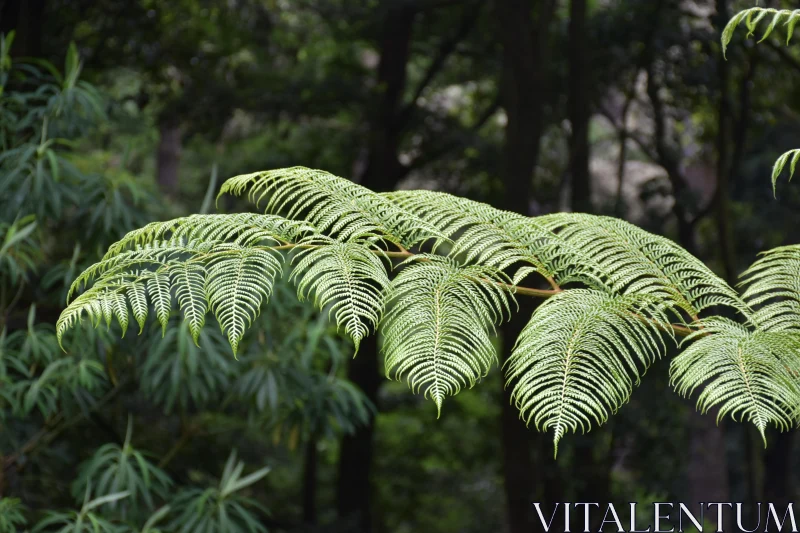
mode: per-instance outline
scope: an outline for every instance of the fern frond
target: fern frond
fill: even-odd
[[[76,298],[64,311],[57,324],[59,344],[65,332],[79,321],[84,312],[95,326],[102,320],[109,324],[115,316],[125,330],[128,324],[128,303],[142,330],[151,304],[164,333],[171,314],[174,294],[186,319],[195,342],[205,322],[205,316],[210,306],[228,338],[235,354],[242,335],[259,311],[262,302],[269,297],[274,278],[282,272],[282,257],[277,250],[290,238],[299,238],[314,231],[309,225],[268,215],[246,214],[242,215],[199,215],[151,224],[142,229],[130,233],[110,249],[103,259],[83,272],[73,284],[72,292],[96,279],[94,285]]]
[[[172,306],[172,296],[169,276],[167,272],[161,271],[155,272],[146,278],[147,292],[154,309],[157,318],[162,327],[162,336],[165,334]]]
[[[215,314],[223,331],[227,336],[235,356],[240,342],[246,329],[259,314],[262,302],[269,298],[275,277],[282,273],[282,267],[274,252],[255,248],[248,248],[233,244],[223,244],[218,247],[217,255],[209,262],[207,279],[205,288],[211,308]]]
[[[766,39],[777,27],[781,22],[786,28],[787,33],[786,40],[788,46],[794,31],[795,27],[800,20],[800,9],[793,10],[755,7],[738,12],[727,24],[722,33],[721,39],[723,54],[725,54],[736,29],[743,20],[748,30],[747,38],[754,34],[759,23],[766,18],[771,17],[771,21],[762,35],[760,42]]]
[[[549,299],[538,308],[518,339],[506,366],[507,382],[517,380],[512,392],[512,399],[528,423],[543,431],[553,429],[556,455],[559,442],[568,431],[588,431],[594,424],[601,425],[627,401],[634,385],[639,383],[642,367],[645,371],[650,364],[664,354],[665,347],[658,327],[668,325],[664,307],[649,295],[611,295],[588,289],[575,289],[565,291]]]
[[[119,255],[124,251],[133,250],[151,243],[172,240],[188,242],[228,241],[244,246],[285,241],[294,241],[309,233],[315,233],[315,229],[307,224],[277,216],[251,213],[240,213],[236,214],[219,214],[193,215],[166,221],[153,222],[139,229],[131,231],[120,240],[109,247],[104,259]]]
[[[751,317],[751,321],[762,330],[773,331],[792,329],[800,330],[800,245],[789,245],[767,251],[747,270],[741,275],[742,283],[747,287],[742,297],[751,305],[759,308]]]
[[[208,303],[205,291],[206,275],[205,267],[200,264],[183,262],[170,269],[172,283],[181,309],[188,323],[193,340],[197,343],[199,334],[205,323],[205,317],[208,307]]]
[[[228,194],[241,195],[247,192],[249,198],[257,205],[265,201],[265,212],[284,213],[287,219],[308,221],[320,231],[344,241],[374,237],[379,237],[407,247],[430,238],[440,237],[438,231],[428,222],[403,209],[383,196],[350,181],[321,170],[315,170],[304,167],[293,167],[244,175],[231,178],[222,185],[219,195]]]
[[[449,259],[430,255],[421,257],[401,271],[391,284],[390,293],[392,305],[387,314],[383,327],[387,377],[393,375],[396,380],[406,379],[414,392],[422,391],[436,403],[438,414],[446,396],[458,393],[462,388],[471,387],[482,377],[486,375],[492,363],[498,360],[488,332],[510,310],[507,293],[496,284],[506,279],[495,268],[481,266],[462,266]]]
[[[181,253],[205,253],[214,242],[230,242],[242,246],[272,246],[296,241],[307,235],[317,233],[314,228],[305,223],[285,219],[277,216],[248,213],[218,215],[194,215],[171,220],[151,223],[139,229],[131,231],[120,240],[112,245],[100,261],[82,273],[73,283],[70,289],[69,296],[97,276],[113,270],[126,270],[140,262],[144,265],[162,264],[170,258]]]
[[[540,258],[537,252],[548,244],[548,239],[553,238],[546,230],[541,230],[540,234],[525,243],[509,231],[507,225],[514,218],[531,221],[533,230],[538,229],[532,219],[497,209],[487,204],[458,197],[447,193],[422,190],[406,190],[384,194],[402,207],[430,223],[441,232],[442,238],[436,240],[434,250],[443,244],[452,241],[452,247],[448,254],[452,258],[463,256],[466,262],[483,264],[500,269],[504,269],[516,263],[528,263],[538,272],[546,276],[555,275],[546,265],[546,258]]]
[[[614,292],[620,294],[645,294],[670,302],[694,318],[710,306],[722,305],[745,311],[746,306],[734,290],[703,263],[671,240],[645,231],[629,223],[615,218],[577,213],[558,213],[537,218],[542,225],[557,233],[560,238],[593,259],[603,277],[602,282]]]
[[[789,180],[791,180],[795,172],[798,160],[800,160],[800,149],[793,149],[780,156],[776,161],[774,165],[771,177],[772,181],[774,195],[776,196],[776,191],[777,181],[787,164],[789,162]]]
[[[783,431],[794,427],[800,405],[800,382],[797,378],[800,368],[800,334],[796,331],[751,331],[742,325],[721,317],[711,317],[702,321],[703,328],[685,339],[684,343],[692,342],[671,364],[671,379],[674,387],[682,395],[689,396],[699,387],[704,386],[696,404],[704,413],[714,406],[719,406],[718,420],[729,414],[735,420],[752,422],[759,430],[763,439],[766,427],[771,423]]]
[[[602,279],[608,275],[592,256],[562,239],[548,227],[540,223],[540,218],[533,218],[495,208],[487,204],[439,192],[427,191],[396,191],[385,195],[422,218],[431,221],[442,233],[454,242],[447,256],[457,259],[462,256],[464,261],[488,265],[500,269],[504,269],[516,263],[522,264],[513,275],[513,283],[517,284],[529,273],[538,272],[552,285],[579,282],[600,288],[605,286]],[[443,241],[437,241],[435,245],[443,245]]]
[[[338,326],[345,328],[345,332],[354,340],[356,354],[361,340],[369,334],[370,326],[376,328],[381,319],[384,305],[384,292],[390,284],[385,268],[379,257],[365,243],[353,242],[341,242],[319,237],[305,242],[310,245],[321,244],[321,246],[303,250],[295,258],[297,263],[289,279],[297,282],[298,296],[303,299],[313,292],[315,305],[320,308],[324,308],[331,304],[329,315],[333,315]]]

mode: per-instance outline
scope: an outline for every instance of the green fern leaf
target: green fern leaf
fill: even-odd
[[[204,267],[200,264],[184,262],[170,269],[172,277],[172,284],[180,306],[188,323],[193,340],[197,344],[199,335],[205,323],[205,317],[207,310],[207,301],[205,293],[205,284],[206,272]]]
[[[445,396],[456,394],[463,388],[472,386],[487,373],[491,365],[497,358],[488,329],[503,318],[503,314],[510,311],[507,294],[496,284],[506,280],[496,269],[480,266],[462,266],[446,258],[424,255],[400,272],[390,286],[390,296],[393,306],[389,309],[383,327],[387,377],[392,375],[398,380],[405,378],[414,392],[422,391],[435,402],[439,414]]]
[[[409,246],[430,238],[439,237],[438,232],[428,222],[404,210],[386,198],[364,187],[321,170],[314,170],[303,167],[293,167],[243,175],[231,178],[222,185],[219,195],[228,194],[241,195],[248,191],[248,197],[257,205],[264,200],[266,212],[279,213],[284,212],[287,219],[306,220],[320,231],[340,240],[362,239],[378,235],[392,242]]]
[[[778,158],[774,164],[771,178],[772,180],[773,192],[776,197],[776,187],[778,178],[783,171],[787,163],[790,163],[789,180],[791,180],[795,172],[798,160],[800,160],[800,149],[794,149],[785,153]]]
[[[800,368],[800,334],[796,331],[750,331],[742,325],[721,317],[711,317],[702,321],[703,328],[685,339],[684,343],[692,343],[672,361],[671,378],[676,391],[688,397],[699,387],[704,387],[698,398],[697,406],[704,413],[714,406],[719,406],[718,420],[729,414],[734,420],[749,421],[756,425],[765,441],[764,431],[770,423],[784,431],[794,427],[800,405],[800,383],[797,378]]]
[[[384,195],[400,206],[432,224],[443,235],[434,242],[434,251],[443,245],[453,244],[447,255],[454,258],[462,257],[466,263],[479,263],[502,270],[516,263],[528,263],[531,267],[525,267],[548,277],[554,276],[555,272],[548,265],[548,246],[552,247],[556,238],[547,230],[539,227],[534,220],[517,214],[497,209],[487,204],[473,201],[445,193],[421,190],[408,191],[395,191]],[[527,223],[528,234],[523,238],[512,230]]]
[[[269,293],[274,275],[282,270],[275,254],[290,239],[301,239],[315,230],[307,224],[288,220],[276,216],[244,213],[235,215],[198,215],[150,224],[128,234],[112,246],[101,260],[84,271],[73,283],[71,293],[94,281],[94,285],[74,300],[61,315],[57,329],[59,343],[65,331],[77,323],[85,312],[95,325],[102,319],[108,324],[113,316],[117,316],[124,330],[127,326],[127,299],[142,330],[149,310],[148,299],[165,334],[171,312],[173,288],[195,342],[205,322],[205,316],[210,303],[218,317],[225,317],[220,324],[228,335],[235,352],[244,330],[257,312],[257,305]],[[244,285],[233,287],[240,275]],[[259,282],[257,274],[264,274]]]
[[[658,326],[669,328],[665,310],[653,297],[637,295],[611,295],[588,289],[573,289],[561,293],[545,301],[537,310],[521,334],[506,365],[507,382],[516,381],[512,393],[513,400],[528,424],[532,422],[542,431],[553,429],[556,455],[559,441],[569,431],[589,431],[593,424],[602,425],[629,397],[634,385],[639,383],[641,371],[666,352]]]
[[[274,252],[256,248],[248,248],[233,244],[222,244],[215,247],[214,257],[209,263],[207,269],[206,291],[211,308],[217,318],[222,330],[227,336],[235,356],[239,343],[246,329],[260,312],[261,303],[269,298],[275,277],[282,273],[282,267]]]
[[[788,45],[791,39],[795,27],[800,18],[800,9],[791,10],[768,8],[755,7],[741,11],[732,17],[722,32],[721,40],[723,52],[725,54],[736,29],[743,20],[748,30],[747,38],[754,34],[759,23],[767,17],[772,16],[771,21],[764,32],[759,42],[765,40],[777,27],[782,21],[787,28],[786,44]]]
[[[343,326],[346,332],[354,340],[356,354],[361,340],[369,334],[370,325],[375,329],[381,319],[384,303],[384,292],[390,284],[385,268],[378,256],[363,243],[355,242],[341,242],[325,239],[317,238],[311,241],[303,241],[310,246],[315,244],[320,247],[303,250],[295,259],[299,260],[289,279],[297,281],[298,295],[302,300],[314,291],[314,302],[320,309],[332,304],[328,315],[333,315],[338,326]]]
[[[746,289],[742,297],[751,305],[760,308],[750,316],[751,321],[761,329],[768,331],[791,329],[800,329],[800,245],[790,245],[769,250],[747,270],[741,276]]]
[[[172,296],[169,275],[163,272],[155,272],[146,280],[148,294],[158,320],[162,327],[162,336],[164,335],[168,324],[172,306]]]
[[[645,231],[629,223],[615,218],[575,213],[561,213],[539,217],[540,223],[554,232],[562,239],[592,258],[597,266],[596,270],[601,272],[603,285],[619,294],[645,294],[672,303],[692,317],[697,317],[704,310],[712,306],[723,305],[745,312],[747,307],[733,289],[699,260],[671,240]]]
[[[133,282],[128,285],[127,291],[128,300],[132,309],[133,315],[139,326],[139,335],[143,332],[148,312],[148,304],[146,294],[146,282]]]

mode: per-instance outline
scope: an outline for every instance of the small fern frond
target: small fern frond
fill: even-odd
[[[548,256],[544,253],[555,238],[549,231],[539,228],[533,219],[495,208],[489,205],[441,192],[421,190],[406,190],[384,194],[402,207],[435,226],[443,236],[435,242],[434,251],[441,245],[452,242],[448,256],[454,258],[463,257],[464,262],[484,264],[501,270],[517,263],[528,263],[536,271],[549,278],[556,274],[547,265]],[[529,225],[527,239],[521,239],[511,229],[515,222],[520,225],[523,221]]]
[[[128,304],[142,331],[150,305],[162,327],[162,334],[166,331],[175,295],[196,343],[209,308],[214,312],[235,353],[242,336],[258,313],[262,302],[269,297],[274,278],[282,273],[282,257],[278,251],[289,238],[300,238],[314,230],[308,225],[268,215],[246,214],[242,215],[200,215],[151,224],[144,228],[130,233],[110,249],[103,259],[83,272],[73,284],[72,292],[96,279],[94,285],[74,299],[61,315],[57,324],[57,335],[60,344],[65,332],[79,321],[84,312],[95,326],[102,320],[109,326],[113,317],[117,318],[124,332],[128,325]]]
[[[508,293],[495,283],[506,281],[505,277],[494,268],[482,266],[463,266],[447,258],[425,255],[417,258],[397,275],[390,287],[390,307],[383,326],[386,373],[398,380],[406,379],[414,392],[424,391],[424,395],[435,402],[439,415],[445,396],[457,394],[462,388],[471,387],[486,374],[497,357],[490,335],[490,329],[510,312]]]
[[[183,262],[170,269],[172,284],[180,307],[183,312],[193,339],[197,345],[199,335],[205,323],[205,318],[208,307],[208,303],[205,292],[206,274],[205,267],[200,264]]]
[[[645,231],[629,223],[615,218],[577,213],[558,213],[537,218],[542,225],[557,233],[559,238],[571,244],[572,248],[581,250],[582,254],[592,258],[602,276],[602,283],[614,292],[620,294],[648,295],[670,302],[694,318],[702,311],[712,306],[722,305],[743,311],[746,307],[735,291],[702,262],[671,240]]]
[[[769,423],[784,431],[794,427],[800,406],[800,360],[797,356],[800,351],[800,334],[796,331],[750,331],[744,326],[722,317],[711,317],[702,321],[702,328],[685,339],[684,343],[692,342],[671,364],[671,380],[677,392],[688,397],[699,387],[704,387],[698,398],[697,406],[704,413],[714,406],[719,406],[718,420],[729,414],[735,420],[752,422],[759,430],[766,445],[765,430]]]
[[[139,229],[131,231],[119,241],[110,246],[103,259],[108,259],[153,243],[166,241],[185,242],[208,242],[225,241],[245,246],[274,243],[280,241],[294,241],[309,233],[316,233],[315,229],[307,224],[283,218],[279,216],[250,213],[218,214],[195,215],[164,221],[150,223]]]
[[[155,272],[146,278],[147,292],[154,309],[157,318],[162,327],[162,337],[166,332],[167,326],[172,307],[172,296],[169,276],[167,272],[161,271]]]
[[[787,164],[789,162],[789,181],[791,181],[796,169],[797,164],[800,159],[800,149],[793,149],[780,156],[776,161],[773,167],[772,176],[771,175],[774,196],[776,196],[776,191],[777,181]]]
[[[230,242],[245,247],[262,245],[273,246],[288,242],[293,242],[315,232],[314,228],[302,222],[293,221],[277,216],[248,213],[218,215],[194,215],[166,221],[149,223],[142,228],[129,232],[119,241],[113,244],[101,260],[82,273],[73,283],[70,289],[69,296],[99,275],[114,271],[124,271],[139,263],[146,265],[163,264],[173,257],[182,253],[204,253],[216,242]]]
[[[262,302],[269,298],[275,277],[282,273],[282,266],[275,253],[267,250],[243,247],[235,244],[222,244],[215,251],[216,255],[208,264],[208,276],[205,288],[211,308],[217,318],[222,330],[227,336],[235,356],[245,331],[259,314]]]
[[[247,192],[249,198],[258,206],[264,200],[266,212],[283,215],[291,220],[306,220],[322,232],[343,241],[368,238],[377,236],[406,247],[440,235],[431,224],[407,211],[385,197],[355,183],[321,170],[315,170],[304,167],[293,167],[238,176],[228,179],[222,186],[218,197],[224,194],[241,195]]]
[[[759,308],[750,316],[751,322],[761,329],[769,331],[792,329],[800,330],[800,245],[789,245],[767,251],[747,270],[741,275],[742,283],[747,287],[742,297],[751,305]]]
[[[786,44],[788,45],[793,35],[794,30],[797,24],[800,20],[800,9],[791,10],[768,8],[755,7],[738,12],[728,23],[722,33],[721,39],[723,54],[725,54],[735,31],[743,20],[748,30],[747,37],[754,35],[758,25],[762,20],[771,16],[773,18],[760,38],[759,42],[767,39],[781,22],[787,28]]]
[[[61,314],[56,325],[56,334],[59,345],[61,345],[63,335],[71,328],[80,322],[81,316],[85,313],[94,327],[98,327],[102,321],[110,328],[112,318],[116,317],[122,328],[124,334],[129,324],[128,309],[123,294],[126,288],[135,285],[135,276],[115,276],[104,280],[89,289],[74,299],[71,303]]]
[[[626,402],[644,370],[666,351],[658,326],[669,328],[665,309],[653,297],[644,295],[611,295],[588,289],[571,289],[563,292],[547,300],[538,308],[518,339],[506,366],[507,383],[516,381],[512,393],[512,399],[528,423],[543,431],[553,429],[556,455],[559,442],[568,431],[589,431],[593,424],[601,425]]]
[[[303,242],[317,247],[303,250],[294,259],[298,261],[289,279],[297,283],[298,295],[301,300],[309,296],[313,291],[315,305],[321,309],[331,305],[328,316],[333,315],[337,326],[344,327],[346,333],[354,340],[356,354],[361,341],[370,332],[370,325],[375,330],[382,317],[384,305],[384,294],[390,283],[386,270],[378,255],[380,249],[371,250],[367,243],[335,241],[329,238],[318,237]]]

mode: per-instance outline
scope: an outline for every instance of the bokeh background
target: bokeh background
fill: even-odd
[[[670,391],[667,361],[654,365],[630,400],[605,427],[565,440],[555,461],[550,437],[519,421],[498,371],[448,403],[437,421],[435,405],[384,377],[377,342],[365,341],[354,360],[352,345],[286,284],[280,284],[236,360],[215,326],[207,328],[197,349],[176,316],[163,336],[159,325],[132,326],[121,342],[118,329],[80,330],[59,349],[53,331],[72,279],[124,233],[148,222],[193,213],[250,209],[232,200],[212,201],[222,180],[237,174],[296,165],[324,169],[374,189],[423,188],[451,192],[532,216],[569,210],[616,216],[677,241],[732,283],[761,250],[799,241],[800,188],[781,179],[774,197],[769,175],[776,156],[800,144],[800,47],[785,46],[783,31],[759,44],[739,30],[723,60],[720,33],[731,14],[753,3],[719,0],[0,0],[0,294],[0,527],[12,531],[91,516],[128,531],[216,531],[446,533],[539,531],[531,503],[575,501],[627,503],[661,501],[785,502],[798,497],[795,433],[769,432],[767,449],[753,428],[696,414],[693,404]],[[506,354],[521,325],[516,321],[501,329],[497,349]],[[126,498],[94,507],[85,503],[120,490],[132,491]],[[237,486],[235,480],[253,472],[255,481]],[[765,1],[761,5],[790,8],[790,2]]]

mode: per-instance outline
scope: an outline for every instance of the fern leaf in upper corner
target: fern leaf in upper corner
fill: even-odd
[[[486,375],[492,363],[497,361],[497,355],[489,334],[489,329],[510,311],[507,293],[496,283],[507,281],[495,268],[477,266],[462,266],[449,259],[435,256],[421,256],[422,261],[410,264],[394,279],[390,288],[390,305],[383,327],[387,377],[393,374],[397,380],[405,378],[415,392],[422,391],[435,402],[439,413],[445,396],[457,394],[462,388],[473,386],[477,380]]]
[[[771,21],[766,28],[759,42],[764,40],[782,23],[787,29],[786,44],[788,45],[793,35],[795,27],[800,20],[800,9],[793,10],[755,7],[738,12],[738,13],[731,18],[722,32],[721,41],[723,52],[725,54],[735,31],[743,20],[748,30],[747,37],[753,35],[756,31],[758,24],[765,19],[771,17]]]
[[[555,453],[562,438],[568,431],[588,431],[593,424],[600,425],[629,398],[634,384],[638,384],[642,370],[664,354],[665,347],[658,327],[669,328],[665,311],[653,297],[634,295],[611,295],[589,289],[575,289],[565,291],[547,300],[538,308],[518,339],[506,366],[506,375],[509,383],[515,381],[511,397],[528,423],[533,422],[537,429],[554,431]]]
[[[241,195],[247,191],[249,198],[257,205],[264,200],[266,212],[284,213],[287,219],[306,220],[320,231],[342,240],[348,240],[378,237],[407,246],[441,235],[431,224],[380,195],[347,179],[341,178],[321,170],[315,170],[304,167],[293,167],[242,175],[228,179],[222,186],[219,195],[227,194]]]
[[[776,195],[776,191],[777,181],[787,164],[789,164],[789,180],[791,180],[795,172],[797,164],[800,159],[800,149],[795,149],[788,151],[779,157],[774,164],[771,177],[772,181],[774,195]]]
[[[695,332],[683,341],[692,343],[671,363],[671,379],[676,390],[684,396],[689,396],[699,387],[703,388],[696,405],[704,412],[713,407],[719,407],[718,419],[729,414],[735,419],[751,421],[759,430],[763,437],[766,428],[770,423],[783,430],[791,429],[796,424],[800,402],[800,334],[796,331],[751,331],[742,325],[721,317],[711,317],[702,321],[703,329]]]
[[[317,243],[319,247],[305,250],[296,256],[297,263],[290,279],[297,281],[298,293],[301,299],[313,292],[315,304],[322,309],[332,303],[329,314],[333,315],[338,326],[343,326],[346,332],[354,341],[356,353],[362,339],[369,334],[370,327],[376,328],[381,319],[384,306],[384,293],[390,283],[385,267],[376,253],[365,242],[341,242],[328,239],[317,238],[307,243]]]

